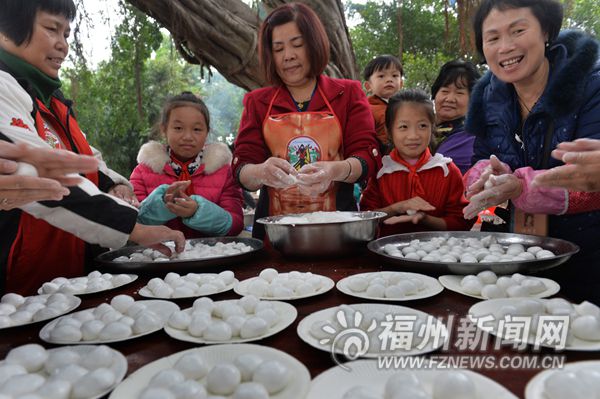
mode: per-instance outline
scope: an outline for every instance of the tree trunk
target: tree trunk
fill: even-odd
[[[457,4],[458,23],[459,35],[459,47],[461,56],[468,53],[466,42],[467,41],[466,37],[466,21],[467,17],[466,13],[465,0],[457,0],[456,4]]]
[[[444,19],[445,23],[444,38],[445,42],[448,42],[450,37],[449,24],[449,7],[448,0],[444,0]]]
[[[467,0],[467,6],[466,17],[467,21],[472,21],[474,14],[479,6],[480,2],[479,0]],[[474,33],[471,24],[468,24],[468,32],[470,48],[470,54],[477,54],[477,51],[475,41]]]
[[[403,40],[404,36],[403,25],[403,0],[396,0],[396,7],[397,11],[396,16],[396,21],[398,33],[398,58],[401,64],[403,63]]]
[[[257,50],[257,34],[261,19],[257,12],[240,0],[126,0],[131,4],[156,20],[170,32],[180,53],[188,62],[216,68],[229,82],[248,90],[264,86],[264,79],[260,71]],[[331,58],[326,73],[335,77],[358,78],[358,71],[343,11],[341,0],[304,0],[303,2],[312,7],[320,17],[325,26],[331,42]],[[276,0],[261,1],[267,11],[288,1]]]
[[[142,62],[140,55],[140,51],[139,46],[137,43],[135,48],[134,71],[134,81],[136,94],[137,106],[137,110],[140,120],[144,120],[144,114],[142,92]]]

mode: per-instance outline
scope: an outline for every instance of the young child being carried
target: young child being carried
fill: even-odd
[[[375,123],[376,136],[381,146],[382,153],[387,154],[392,148],[392,143],[389,141],[385,123],[385,114],[389,99],[401,89],[403,85],[403,69],[399,59],[391,55],[381,55],[374,58],[368,63],[363,72],[364,84],[366,90],[369,95],[368,99],[374,119]]]
[[[379,210],[388,214],[381,231],[381,236],[409,232],[433,230],[469,230],[475,220],[464,220],[462,210],[468,203],[464,196],[464,187],[461,173],[451,159],[439,154],[432,156],[428,147],[434,130],[435,120],[433,105],[427,94],[421,90],[403,90],[390,98],[385,119],[390,142],[395,146],[389,155],[382,158],[383,165],[375,179],[371,179],[361,198],[360,205],[361,210]]]
[[[243,227],[242,196],[241,190],[233,178],[230,166],[232,155],[227,146],[221,143],[205,144],[210,128],[210,119],[208,109],[202,100],[188,91],[169,99],[163,107],[158,128],[165,137],[168,145],[154,141],[150,141],[142,146],[137,156],[138,165],[132,173],[130,179],[137,197],[141,203],[138,219],[141,224],[156,225],[165,224],[172,228],[182,231],[187,238],[214,236],[237,235]]]

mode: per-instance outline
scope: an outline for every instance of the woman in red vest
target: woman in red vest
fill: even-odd
[[[243,188],[252,191],[263,188],[255,214],[255,218],[271,215],[315,211],[356,210],[357,205],[353,195],[354,182],[365,180],[375,173],[380,162],[379,146],[376,140],[373,119],[367,99],[358,81],[330,78],[322,74],[328,63],[330,46],[324,27],[315,12],[302,3],[288,3],[277,8],[266,17],[259,32],[259,56],[266,80],[272,86],[251,91],[244,99],[244,108],[236,141],[233,162],[234,174]],[[253,236],[261,238],[265,235],[262,226],[254,225]]]
[[[135,198],[126,180],[111,170],[100,160],[98,169],[85,174],[78,184],[69,187],[69,194],[59,200],[37,201],[9,211],[0,211],[0,289],[23,294],[31,294],[45,282],[59,276],[73,277],[84,273],[86,254],[86,242],[112,248],[122,247],[129,240],[144,245],[154,244],[165,240],[175,240],[180,251],[185,241],[182,234],[161,226],[144,226],[137,223],[137,209],[125,200]],[[3,9],[0,15],[0,140],[29,143],[33,147],[62,149],[85,155],[100,155],[88,143],[73,116],[70,101],[64,99],[60,91],[59,71],[68,51],[67,39],[70,33],[70,22],[75,17],[76,9],[72,0],[7,0],[2,3]]]

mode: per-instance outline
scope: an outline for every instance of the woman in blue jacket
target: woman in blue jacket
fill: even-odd
[[[559,33],[563,16],[562,5],[555,0],[483,0],[475,16],[474,27],[477,48],[491,69],[474,88],[465,129],[475,135],[473,166],[465,176],[468,197],[472,202],[463,211],[468,218],[484,208],[510,201],[513,208],[522,212],[548,215],[548,235],[574,242],[581,247],[580,255],[569,264],[560,268],[560,279],[568,294],[574,297],[598,301],[600,278],[590,278],[590,272],[600,277],[600,269],[593,266],[600,261],[600,247],[597,242],[600,231],[600,195],[532,185],[535,176],[563,163],[549,156],[560,142],[584,138],[600,139],[600,64],[598,60],[599,43],[581,32],[570,31]],[[586,267],[584,280],[581,267]]]

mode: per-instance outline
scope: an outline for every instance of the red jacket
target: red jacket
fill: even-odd
[[[343,151],[344,158],[356,156],[365,161],[367,172],[363,178],[373,176],[379,168],[380,162],[379,146],[375,137],[373,119],[368,102],[359,82],[345,79],[335,79],[324,76],[320,76],[317,83],[330,103],[341,125],[343,134]],[[277,88],[272,86],[255,90],[246,95],[243,102],[244,110],[241,118],[239,131],[235,144],[233,163],[234,176],[238,176],[238,169],[246,163],[255,164],[262,163],[271,156],[262,134],[262,126],[271,100]],[[272,114],[288,113],[297,111],[291,96],[284,90],[284,96],[280,93],[273,104]],[[327,105],[316,91],[306,111],[328,111]]]
[[[375,126],[376,136],[377,140],[381,143],[383,148],[387,147],[390,141],[388,137],[387,129],[385,123],[385,116],[388,104],[379,97],[375,95],[368,96],[368,101],[373,115]]]
[[[233,178],[230,165],[231,159],[231,153],[225,144],[215,143],[205,146],[202,165],[195,171],[191,178],[194,193],[217,205],[230,214],[232,219],[232,224],[227,235],[238,235],[243,227],[242,196],[241,189]],[[159,186],[165,184],[170,184],[179,180],[169,163],[169,156],[163,144],[156,142],[150,142],[142,146],[138,155],[138,165],[132,173],[130,179],[137,197],[140,202]],[[167,223],[170,228],[183,231],[187,238],[192,238],[215,234],[203,234],[184,225],[179,217]]]

